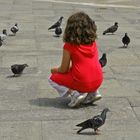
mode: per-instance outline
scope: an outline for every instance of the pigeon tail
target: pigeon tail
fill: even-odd
[[[2,41],[0,41],[0,48],[2,45]]]
[[[78,134],[83,130],[86,128],[81,128],[81,129],[77,131],[77,135]]]
[[[103,34],[104,35],[107,33],[104,31]]]

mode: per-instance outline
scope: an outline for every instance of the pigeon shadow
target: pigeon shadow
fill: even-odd
[[[56,38],[60,37],[60,35],[53,35],[53,37],[57,37]]]
[[[10,76],[6,76],[6,78],[16,78],[22,76],[20,75],[15,75],[17,76],[13,75],[8,75]]]
[[[98,133],[92,132],[84,132],[80,133],[76,133],[79,135],[100,135],[100,133],[96,134]]]
[[[94,104],[89,104],[85,105],[81,104],[82,105],[76,108],[72,108],[68,107],[68,103],[70,102],[70,98],[69,97],[65,98],[59,97],[55,97],[57,98],[41,98],[33,99],[29,100],[29,103],[32,105],[43,107],[53,107],[57,108],[66,109],[68,108],[71,109],[84,108],[90,106],[98,106]]]
[[[121,46],[117,48],[123,49],[126,49],[128,47]]]
[[[11,37],[16,35],[12,34],[8,34],[8,36],[12,36]]]

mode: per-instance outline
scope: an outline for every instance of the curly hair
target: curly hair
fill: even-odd
[[[96,32],[96,28],[97,30],[95,23],[86,13],[82,12],[78,12],[72,15],[68,18],[66,27],[64,33],[63,37],[63,41],[66,42],[78,45],[83,44],[90,44],[95,41],[96,37],[97,37]]]

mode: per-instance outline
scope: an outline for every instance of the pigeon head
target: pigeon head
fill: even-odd
[[[118,25],[118,22],[115,22],[114,26],[115,24],[115,26]]]
[[[62,16],[60,17],[61,21],[64,17]]]
[[[101,116],[102,120],[103,118],[103,122],[105,122],[106,118],[106,116],[107,112],[111,111],[107,108],[106,108],[102,111]]]
[[[103,53],[103,57],[106,57],[106,53]]]
[[[28,67],[28,65],[27,64],[23,64],[24,67]]]
[[[7,35],[7,30],[5,29],[3,29],[2,33],[6,35]]]
[[[17,22],[16,24],[15,22],[15,26],[18,26]]]
[[[109,108],[106,108],[102,111],[106,112],[110,112]]]
[[[125,36],[127,36],[127,33],[125,33]]]

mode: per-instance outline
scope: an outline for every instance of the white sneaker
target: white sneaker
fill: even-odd
[[[71,102],[67,105],[70,107],[78,107],[85,99],[88,93],[83,93],[81,94],[77,91],[73,91],[71,94]]]
[[[98,90],[96,92],[92,93],[88,93],[88,94],[84,101],[83,100],[83,104],[91,104],[95,102],[96,101],[100,100],[102,97]]]

